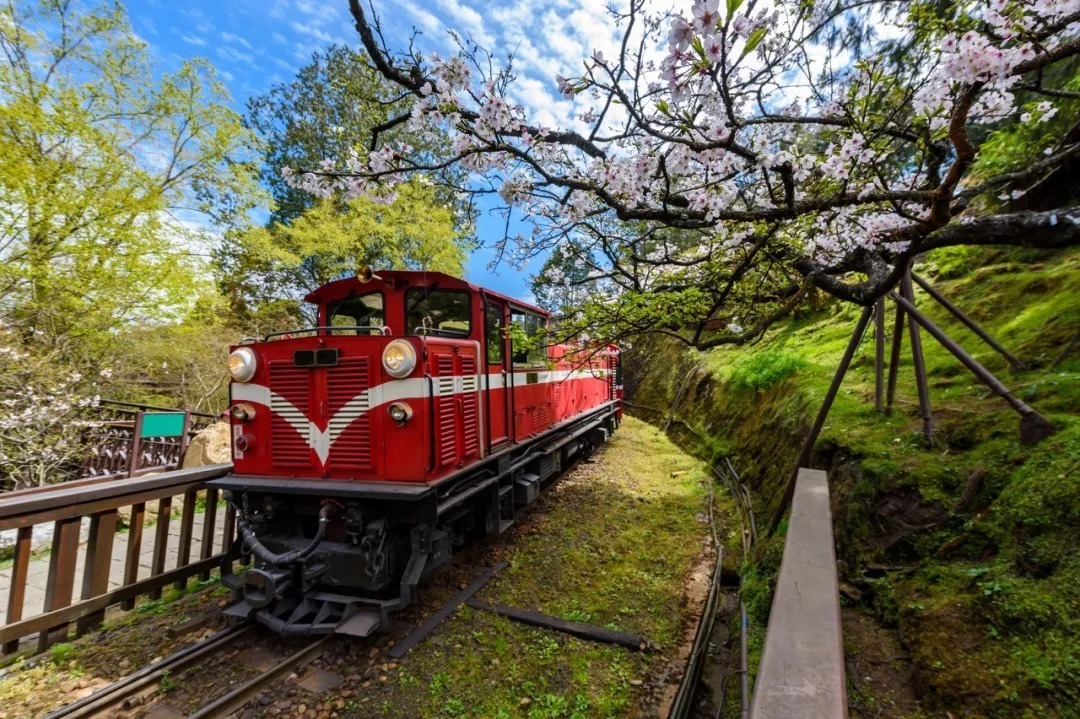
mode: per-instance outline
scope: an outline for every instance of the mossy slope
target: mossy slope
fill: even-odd
[[[1030,367],[1018,373],[920,291],[916,303],[1022,398],[1057,423],[1059,431],[1034,448],[1019,445],[1017,415],[975,379],[950,354],[923,333],[937,437],[931,448],[923,443],[909,345],[904,345],[895,413],[888,418],[873,409],[873,330],[863,341],[816,448],[813,465],[829,469],[839,556],[848,596],[883,623],[896,628],[910,654],[924,716],[1080,717],[1080,656],[1075,635],[1080,609],[1080,480],[1080,362],[1075,351],[1051,368],[1061,349],[1080,332],[1080,252],[1053,254],[941,251],[916,268]],[[650,420],[671,424],[706,460],[729,454],[753,490],[759,518],[770,516],[853,328],[858,309],[827,303],[773,329],[759,345],[693,353],[667,341],[642,342],[627,355],[629,399]],[[747,578],[750,615],[759,628],[767,619],[770,584],[781,553],[776,543],[765,542]],[[761,633],[751,630],[752,645],[760,645]]]

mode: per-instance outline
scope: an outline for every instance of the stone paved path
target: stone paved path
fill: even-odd
[[[50,557],[46,555],[30,561],[23,618],[29,618],[43,611]],[[128,543],[129,534],[125,532],[115,534],[109,582],[109,590],[122,586]],[[140,551],[138,579],[148,579],[151,575],[151,565],[156,538],[155,525],[144,526]],[[174,516],[170,522],[165,570],[174,569],[177,565],[180,528],[179,516]],[[86,550],[86,538],[89,519],[84,517],[74,584],[74,602],[80,599]],[[0,571],[0,626],[6,621],[12,571],[10,567]],[[201,555],[204,515],[200,512],[195,514],[192,536],[191,561],[197,560]],[[225,508],[219,505],[215,525],[215,536],[212,553],[217,553],[221,548]]]

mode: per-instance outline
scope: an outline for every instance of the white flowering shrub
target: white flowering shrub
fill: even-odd
[[[36,356],[25,350],[16,333],[0,324],[0,490],[10,490],[37,486],[72,479],[85,450],[83,439],[86,422],[83,413],[97,404],[98,397],[85,395],[80,391],[84,384],[82,374],[54,365],[47,357]]]
[[[1075,159],[1079,146],[1065,137],[1074,120],[1056,123],[1080,98],[1071,71],[1080,52],[1080,0],[961,0],[949,3],[884,0],[776,0],[767,4],[737,0],[681,0],[666,14],[645,0],[621,0],[611,10],[624,34],[620,44],[584,59],[580,76],[554,77],[554,88],[574,103],[574,117],[561,128],[542,127],[528,116],[511,67],[493,69],[494,61],[468,44],[458,57],[392,52],[360,0],[349,0],[362,43],[382,74],[413,98],[400,118],[415,135],[450,136],[455,154],[450,163],[484,177],[461,191],[491,194],[535,223],[536,230],[500,244],[500,256],[523,261],[561,248],[583,266],[607,317],[584,312],[582,321],[607,326],[606,335],[698,323],[691,341],[697,346],[749,340],[815,288],[864,306],[893,289],[915,256],[935,248],[967,244],[1008,244],[1053,248],[1080,244],[1080,208],[1010,206],[1041,179]],[[430,162],[409,147],[376,142],[370,152],[360,149],[310,168],[284,168],[286,180],[317,195],[392,197],[394,188],[415,173],[438,174],[446,161]],[[982,144],[1009,126],[1057,127],[1032,139],[1040,144],[1036,158],[988,173],[977,172]],[[704,326],[728,328],[705,336]]]

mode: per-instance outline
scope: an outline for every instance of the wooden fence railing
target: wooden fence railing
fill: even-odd
[[[150,476],[109,480],[83,480],[0,495],[0,531],[17,530],[14,558],[6,588],[0,578],[0,600],[8,608],[0,630],[0,645],[4,654],[17,651],[20,639],[38,633],[39,651],[66,637],[73,622],[79,635],[101,624],[106,608],[119,603],[129,610],[141,594],[159,598],[164,587],[174,583],[181,587],[196,573],[207,579],[235,534],[235,516],[231,507],[225,509],[220,540],[216,528],[219,512],[217,490],[205,488],[206,481],[225,475],[232,467],[228,463],[171,471]],[[47,557],[33,559],[33,529],[42,525],[52,525],[51,550]],[[178,538],[169,539],[175,498],[181,497]],[[156,503],[153,537],[145,536],[147,503]],[[140,559],[144,557],[144,539],[148,539],[149,567],[141,567],[148,576],[140,579]],[[125,534],[120,531],[120,510],[130,507]],[[24,616],[35,607],[31,595],[40,601],[40,613]],[[32,575],[44,579],[44,587],[31,584]],[[123,556],[114,559],[114,549],[123,549]],[[205,500],[198,518],[198,501]],[[169,553],[170,543],[175,545],[175,553]],[[76,601],[76,583],[81,580]],[[87,532],[83,541],[84,519]]]
[[[188,445],[196,433],[218,419],[217,415],[102,399],[89,419],[85,439],[87,452],[78,469],[77,478],[107,479],[136,476],[146,472],[179,468]]]
[[[846,719],[848,711],[837,570],[827,477],[824,471],[800,468],[797,476],[781,566],[769,619],[764,647],[754,688],[750,719]]]

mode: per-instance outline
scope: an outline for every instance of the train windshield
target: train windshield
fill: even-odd
[[[455,337],[467,337],[470,332],[470,315],[469,294],[463,291],[438,289],[433,287],[417,287],[409,290],[406,294],[406,329],[409,334]]]
[[[374,331],[378,331],[385,323],[384,297],[380,291],[373,291],[365,294],[347,297],[339,302],[331,304],[328,309],[328,325],[333,328],[330,332],[335,335],[345,335],[370,334]]]

